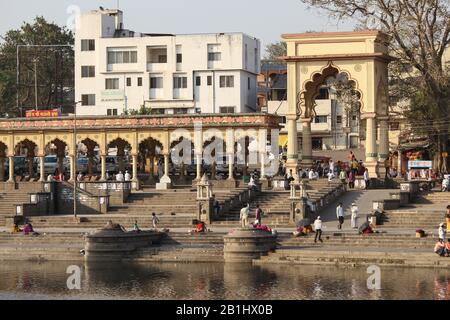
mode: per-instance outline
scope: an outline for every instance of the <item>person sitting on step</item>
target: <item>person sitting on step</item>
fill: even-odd
[[[448,257],[448,253],[446,253],[446,246],[443,239],[439,239],[437,243],[436,243],[434,248],[434,252],[440,256],[445,256],[447,254]]]

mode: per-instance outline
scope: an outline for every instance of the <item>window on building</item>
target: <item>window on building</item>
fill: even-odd
[[[138,86],[142,86],[143,85],[142,82],[142,77],[138,77],[137,80],[137,84]]]
[[[235,107],[233,106],[221,106],[219,109],[220,113],[235,113]]]
[[[163,88],[163,77],[151,77],[150,80],[150,88],[153,89],[158,89]]]
[[[201,108],[195,108],[195,113],[200,114],[201,112]]]
[[[390,125],[390,130],[399,130],[399,126],[400,126],[399,122],[391,122]]]
[[[321,150],[322,148],[322,138],[312,138],[312,149],[315,150]]]
[[[178,76],[173,78],[173,87],[174,89],[178,89],[187,88],[187,77],[180,77]]]
[[[342,122],[342,116],[338,115],[336,118],[336,123],[341,124]]]
[[[181,53],[177,53],[176,56],[176,62],[178,63],[182,63],[182,54]]]
[[[165,109],[163,108],[152,108],[151,110],[151,114],[153,114],[160,115],[165,114]]]
[[[196,78],[196,86],[201,86],[201,78],[202,77],[198,76]]]
[[[174,114],[187,114],[188,112],[188,108],[175,108],[174,110]]]
[[[212,85],[212,76],[207,76],[207,85],[210,86]]]
[[[95,66],[82,66],[81,69],[81,77],[84,78],[95,77]]]
[[[219,52],[209,52],[208,55],[208,61],[220,61],[221,59],[221,53]]]
[[[93,39],[82,39],[81,42],[81,51],[95,51],[95,40]]]
[[[234,87],[234,76],[220,76],[220,86],[221,88],[226,87]]]
[[[83,94],[82,96],[81,94],[82,106],[91,106],[95,105],[95,94]]]
[[[107,115],[110,116],[116,116],[118,114],[117,109],[107,109]]]
[[[126,80],[126,84],[129,88],[132,84],[132,81],[130,77],[127,77]]]
[[[108,54],[108,64],[120,64],[133,63],[137,63],[137,51],[109,51]]]
[[[108,90],[115,90],[119,89],[119,79],[117,78],[114,78],[110,79],[105,79],[105,89]]]
[[[316,116],[314,119],[314,123],[327,123],[327,116],[325,115],[321,115],[323,116]]]
[[[286,116],[282,116],[281,119],[281,124],[286,124],[287,123],[287,119]]]

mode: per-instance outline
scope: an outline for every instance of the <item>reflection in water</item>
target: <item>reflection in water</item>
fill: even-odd
[[[36,263],[32,262],[5,262],[0,267],[0,299],[159,299],[216,299],[220,300],[233,299],[408,299],[450,299],[450,272],[444,269],[400,269],[387,268],[381,269],[381,290],[368,290],[366,283],[368,275],[365,268],[349,268],[330,266],[271,265],[267,266],[253,266],[249,264],[224,264],[218,263],[202,264],[162,263],[93,263],[85,264],[77,262],[82,271],[82,290],[69,290],[66,286],[67,277],[66,270],[71,263],[61,262]]]

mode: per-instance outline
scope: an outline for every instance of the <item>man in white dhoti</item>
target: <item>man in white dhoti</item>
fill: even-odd
[[[358,218],[359,210],[356,204],[354,203],[352,203],[351,208],[351,226],[353,229],[357,229],[358,227]]]

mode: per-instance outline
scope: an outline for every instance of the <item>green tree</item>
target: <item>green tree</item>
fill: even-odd
[[[35,104],[35,64],[37,69],[38,99],[38,107],[57,107],[63,105],[73,105],[74,61],[73,49],[69,47],[20,47],[19,52],[19,86],[16,85],[17,63],[17,45],[73,45],[74,41],[72,32],[53,23],[49,23],[43,17],[37,16],[32,23],[24,23],[19,29],[6,32],[4,36],[4,41],[0,45],[0,113],[8,113],[16,116],[21,115],[21,107],[24,110],[34,108]],[[17,109],[16,94],[18,89],[19,95],[19,109]]]
[[[400,59],[391,66],[392,87],[400,97],[406,98],[411,102],[404,115],[416,124],[418,117],[422,117],[422,125],[429,128],[428,133],[438,159],[438,170],[443,167],[441,152],[447,151],[449,138],[450,124],[450,84],[449,69],[445,67],[444,56],[445,50],[450,46],[450,2],[446,0],[301,0],[302,2],[326,11],[333,17],[340,19],[345,18],[353,19],[359,23],[359,28],[374,29],[380,29],[387,33],[392,39],[390,46],[391,55]],[[413,70],[408,70],[409,65]]]
[[[286,56],[287,52],[287,46],[285,42],[280,41],[280,42],[273,43],[266,45],[265,52],[266,52],[265,59],[271,60],[275,60],[279,57],[284,56]]]

